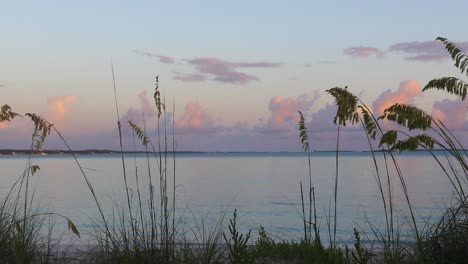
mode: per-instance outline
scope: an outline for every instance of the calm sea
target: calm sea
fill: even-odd
[[[225,213],[228,220],[236,207],[242,230],[257,229],[260,224],[275,237],[281,239],[297,239],[302,235],[300,182],[307,188],[309,179],[307,156],[302,153],[212,153],[208,154],[178,154],[176,158],[176,206],[181,225],[194,226],[203,219],[207,226],[212,225]],[[72,156],[68,155],[33,156],[33,164],[39,165],[41,169],[32,179],[35,198],[42,210],[65,215],[73,220],[83,235],[82,241],[90,238],[86,234],[92,231],[94,221],[98,220],[98,212],[89,190]],[[354,227],[363,230],[369,230],[369,223],[382,229],[385,218],[379,191],[376,182],[376,174],[370,153],[340,153],[339,162],[338,207],[338,236],[341,242],[348,243],[352,237]],[[426,152],[417,152],[396,156],[405,178],[411,201],[416,211],[418,221],[424,223],[431,219],[436,220],[453,196],[451,185],[438,166]],[[117,214],[126,204],[121,157],[117,155],[78,155],[79,160],[91,182],[107,215]],[[335,153],[312,153],[311,161],[312,173],[312,183],[315,187],[317,210],[322,237],[327,238],[327,216],[332,207],[335,172]],[[143,203],[147,205],[148,191],[148,172],[146,155],[142,154],[126,155],[127,174],[131,195],[136,203],[136,191],[135,176],[138,172]],[[0,192],[2,199],[25,168],[27,156],[0,156]],[[397,177],[392,168],[392,178],[396,224],[407,231],[408,209]],[[66,222],[58,218],[55,225],[58,233],[65,232],[63,237],[70,237],[66,229]],[[156,160],[152,158],[150,162],[155,184],[155,191],[159,190]],[[173,160],[168,159],[169,194],[172,198],[172,180]],[[379,167],[383,173],[382,155],[379,155]]]

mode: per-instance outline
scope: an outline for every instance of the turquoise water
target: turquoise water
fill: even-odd
[[[230,217],[235,207],[238,211],[239,221],[244,231],[251,229],[256,230],[261,224],[278,239],[299,239],[302,234],[301,208],[299,182],[308,188],[309,182],[307,156],[302,153],[190,153],[176,155],[176,214],[187,226],[194,226],[202,217],[208,225],[213,224],[225,213]],[[83,235],[79,242],[86,242],[98,216],[98,211],[79,169],[70,155],[33,156],[33,162],[42,168],[32,179],[36,198],[43,210],[65,215],[73,220]],[[370,154],[365,152],[342,152],[339,159],[338,226],[337,235],[342,243],[349,243],[355,228],[369,230],[368,223],[383,229],[384,219],[382,203],[376,181],[376,173]],[[417,213],[418,222],[427,222],[431,217],[435,220],[453,196],[450,183],[430,156],[424,152],[396,155],[406,180],[411,201]],[[126,206],[121,159],[120,155],[79,155],[78,158],[94,187],[107,215],[112,215],[114,209]],[[315,188],[319,227],[324,238],[328,237],[326,216],[332,207],[335,172],[335,152],[321,153],[311,155],[312,183]],[[135,173],[137,169],[143,201],[148,199],[148,174],[146,154],[130,154],[126,156],[127,176],[134,203],[136,199]],[[26,164],[27,156],[0,156],[0,194],[4,196],[12,184],[21,174]],[[408,220],[407,206],[396,175],[392,169],[392,178],[396,224],[405,231],[409,228],[404,223]],[[66,230],[66,222],[57,218],[56,231],[68,239],[73,237]],[[155,190],[159,191],[156,159],[150,160]],[[173,160],[169,156],[168,165],[169,196],[172,197],[172,180]],[[384,169],[382,155],[378,154],[379,168]]]

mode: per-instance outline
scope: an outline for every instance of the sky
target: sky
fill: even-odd
[[[9,104],[18,113],[34,112],[46,118],[60,130],[73,149],[118,149],[117,119],[122,122],[125,149],[133,149],[132,134],[127,124],[128,119],[143,127],[143,112],[148,133],[155,142],[157,118],[153,99],[155,76],[159,74],[159,88],[165,100],[167,115],[160,119],[167,124],[171,135],[173,122],[177,150],[206,151],[301,151],[297,125],[299,109],[305,114],[312,150],[333,150],[336,143],[336,128],[331,121],[336,110],[331,97],[324,92],[329,88],[346,86],[377,113],[396,102],[414,104],[444,120],[465,143],[468,139],[467,101],[436,91],[420,92],[429,80],[444,76],[452,76],[467,80],[456,68],[441,43],[434,40],[439,36],[446,37],[468,51],[468,38],[465,32],[468,1],[196,1],[1,1],[0,16],[0,30],[2,37],[0,48],[0,105]],[[30,148],[32,124],[26,119],[17,119],[10,123],[0,123],[0,148]],[[342,130],[342,148],[348,150],[366,150],[365,138],[357,126]],[[43,147],[51,149],[66,149],[56,135],[51,135]],[[117,118],[114,99],[111,63],[114,67],[119,114]]]

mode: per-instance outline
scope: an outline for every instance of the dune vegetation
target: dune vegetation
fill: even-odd
[[[47,120],[33,113],[18,114],[8,104],[1,107],[0,122],[13,122],[20,117],[30,119],[34,125],[30,151],[23,174],[19,176],[0,203],[0,263],[464,263],[468,255],[468,155],[463,145],[441,119],[432,116],[416,106],[397,103],[389,107],[379,116],[348,88],[335,87],[325,91],[334,99],[337,109],[333,122],[337,129],[334,185],[332,192],[333,200],[328,213],[328,234],[319,233],[315,196],[317,191],[326,191],[315,189],[310,158],[311,145],[304,115],[299,111],[298,137],[308,160],[308,182],[298,184],[298,194],[301,198],[302,237],[300,241],[278,240],[263,227],[244,233],[240,231],[236,209],[227,209],[219,218],[216,224],[208,225],[203,218],[195,220],[197,226],[189,226],[181,221],[176,212],[176,162],[174,124],[164,119],[168,106],[160,92],[157,76],[153,97],[157,116],[157,136],[155,140],[149,137],[143,117],[143,128],[130,120],[125,124],[121,124],[114,81],[114,92],[120,143],[125,200],[125,205],[113,208],[104,208],[77,157],[60,132]],[[66,256],[52,238],[55,219],[66,219],[70,232],[79,237],[80,232],[71,218],[42,209],[36,201],[34,188],[29,184],[30,178],[41,168],[34,163],[33,153],[40,151],[50,133],[56,133],[71,154],[94,201],[99,217],[93,220],[95,226],[89,248],[83,256]],[[354,246],[338,244],[337,233],[337,224],[343,216],[337,209],[340,198],[338,191],[340,180],[340,139],[340,129],[346,126],[360,126],[366,137],[375,172],[385,225],[382,230],[368,222],[366,231],[371,233],[377,244],[370,247],[362,242],[360,229],[354,228]],[[452,185],[455,201],[446,208],[444,213],[437,221],[420,223],[416,219],[406,182],[406,176],[399,165],[394,153],[420,149],[427,151],[434,162],[440,166],[442,177],[447,177]],[[147,171],[148,179],[143,182],[137,170],[134,175],[128,176],[122,141],[122,125],[129,125],[134,135],[134,145],[141,144],[146,152]],[[428,82],[422,91],[429,93],[432,89],[442,90],[457,96],[462,100],[466,99],[468,83],[455,77],[444,77]],[[403,243],[400,231],[402,223],[396,222],[393,192],[393,188],[402,188],[410,220],[404,224],[412,230],[411,243]],[[445,47],[462,74],[468,76],[468,55],[453,43],[444,38],[437,38]],[[377,153],[381,153],[385,166],[379,166]],[[129,186],[128,177],[135,177],[136,186]],[[392,129],[386,131],[384,124],[390,124]],[[322,236],[328,236],[327,243],[323,242]],[[157,170],[152,170],[150,165],[155,163]],[[442,151],[443,155],[436,155],[435,151]],[[110,217],[110,212],[118,212]]]

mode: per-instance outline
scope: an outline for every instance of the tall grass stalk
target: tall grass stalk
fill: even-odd
[[[47,120],[34,114],[28,113],[24,115],[29,117],[34,124],[34,128],[31,139],[31,143],[25,167],[22,174],[16,179],[8,191],[0,206],[0,262],[5,263],[47,263],[51,261],[52,236],[53,222],[51,222],[51,217],[60,217],[65,219],[68,223],[68,227],[75,235],[80,236],[78,230],[72,220],[63,215],[51,212],[44,212],[35,201],[35,197],[36,189],[30,187],[30,178],[36,175],[40,169],[39,165],[33,164],[33,154],[42,150],[42,146],[49,134],[52,128],[55,129]],[[0,118],[0,123],[5,121],[9,122],[16,117],[23,117],[23,116],[13,112],[7,104],[1,107]],[[46,217],[49,221],[49,227],[46,234],[46,240],[42,241],[42,233]]]
[[[304,242],[307,243],[309,242],[308,231],[306,223],[306,219],[305,208],[304,198],[303,191],[302,182],[300,182],[300,191],[301,197],[302,213],[302,217],[304,228]]]
[[[335,98],[335,101],[338,108],[337,113],[333,121],[338,125],[346,126],[347,123],[354,124],[360,122],[365,129],[365,133],[367,133],[370,138],[375,139],[377,135],[384,139],[384,133],[378,121],[381,118],[376,118],[362,100],[344,88],[335,87],[326,91]],[[386,154],[390,155],[390,160],[394,167],[400,184],[402,188],[409,211],[411,220],[417,243],[420,244],[421,240],[418,228],[411,203],[403,174],[389,144],[381,141],[380,147],[384,154],[384,161],[387,178],[387,196],[383,192],[383,188],[379,170],[376,162],[374,161],[377,177],[377,182],[378,186],[384,206],[386,222],[386,235],[387,239],[384,245],[385,252],[391,252],[393,247],[392,245],[394,229],[393,218],[393,207],[392,190],[390,176]],[[373,152],[372,144],[369,139],[369,144],[372,154]],[[373,154],[373,159],[376,158]],[[387,213],[387,209],[390,211]]]
[[[309,182],[308,195],[309,199],[308,225],[306,225],[306,216],[304,210],[304,201],[303,197],[302,182],[301,185],[301,198],[303,210],[304,232],[305,233],[304,240],[306,244],[311,244],[312,230],[312,226],[317,224],[315,218],[315,223],[312,222],[312,211],[314,210],[315,215],[315,199],[312,199],[314,188],[312,185],[312,168],[311,163],[310,144],[307,129],[302,111],[298,111],[300,119],[299,124],[299,137],[301,141],[303,149],[307,154],[308,162],[308,170]],[[317,239],[317,237],[313,240]]]
[[[144,208],[143,204],[138,169],[135,156],[135,170],[137,197],[137,205],[135,209],[128,191],[131,187],[126,180],[126,174],[124,174],[124,181],[127,197],[126,209],[117,207],[117,221],[113,221],[109,236],[111,243],[110,247],[103,244],[107,239],[97,237],[102,253],[133,258],[139,255],[157,255],[159,259],[168,262],[175,258],[176,233],[175,206],[175,186],[176,182],[175,173],[175,151],[174,122],[172,126],[172,141],[173,174],[172,181],[173,185],[172,206],[169,200],[170,195],[169,163],[169,137],[167,114],[165,108],[165,99],[161,99],[159,88],[159,79],[157,75],[154,92],[154,100],[157,111],[155,123],[156,131],[156,145],[147,134],[147,124],[144,112],[142,113],[143,129],[128,119],[128,123],[133,132],[133,137],[134,150],[136,150],[135,138],[140,139],[146,153],[146,163],[148,175],[149,195],[147,202],[148,206]],[[151,167],[150,153],[156,162],[159,187],[159,194],[155,193],[153,177],[154,173]],[[123,153],[123,139],[120,127],[119,130],[119,139],[121,150],[122,164],[125,164],[125,157]],[[134,210],[139,215],[140,221],[133,218]],[[114,98],[116,98],[115,78],[113,74],[114,86]],[[126,225],[130,221],[130,231]],[[116,107],[119,123],[120,117]],[[98,237],[100,229],[96,231]],[[151,147],[151,152],[148,147]]]
[[[154,248],[157,234],[157,229],[155,229],[156,209],[155,211],[154,202],[154,186],[152,180],[150,161],[148,149],[148,141],[143,140],[143,144],[145,149],[146,155],[147,166],[149,182],[149,212],[150,218],[151,234],[149,244],[150,248]],[[143,132],[145,136],[145,139],[149,140],[146,136],[146,121],[144,111],[142,110]],[[132,123],[129,123],[131,127],[132,127]],[[135,133],[135,128],[134,131]]]
[[[117,117],[117,122],[119,137],[119,143],[121,155],[121,160],[122,164],[123,174],[125,188],[127,200],[128,210],[130,216],[130,220],[131,228],[133,233],[133,237],[135,237],[136,236],[135,231],[133,220],[134,219],[132,213],[129,191],[129,189],[127,181],[126,168],[124,154],[123,150],[122,133],[119,110],[118,106],[117,95],[115,76],[113,63],[111,63],[111,67],[113,84],[114,97]]]
[[[333,248],[336,248],[336,239],[337,219],[337,201],[338,189],[339,169],[339,157],[338,153],[339,153],[340,132],[340,124],[338,124],[337,129],[336,153],[335,166],[335,170],[336,174],[335,175],[334,196],[334,223],[333,236],[333,240],[332,244]]]
[[[460,200],[464,200],[465,192],[463,183],[467,178],[467,156],[462,144],[444,124],[441,120],[433,117],[416,107],[397,103],[384,110],[383,116],[375,117],[370,109],[356,96],[345,89],[336,87],[326,91],[334,97],[338,108],[334,121],[338,125],[344,125],[348,122],[352,124],[360,122],[365,131],[377,175],[377,182],[383,203],[386,221],[386,232],[385,239],[379,239],[384,244],[384,255],[391,259],[398,254],[399,247],[398,240],[395,236],[393,213],[393,203],[391,183],[387,157],[395,169],[397,178],[408,206],[412,228],[414,232],[416,244],[416,252],[419,258],[423,257],[422,237],[416,219],[403,173],[394,155],[394,151],[414,150],[419,147],[428,151],[451,182]],[[379,147],[383,153],[384,164],[387,177],[387,190],[385,194],[371,139],[375,140],[379,136]],[[379,123],[380,120],[386,120],[397,123],[402,129],[384,131]],[[430,130],[439,138],[435,138],[424,133],[414,135],[407,132],[403,129],[421,131]],[[434,146],[438,146],[443,152],[446,161],[445,165],[433,151]]]
[[[132,138],[133,144],[134,156],[135,174],[136,186],[138,201],[138,210],[140,214],[140,226],[137,225],[137,231],[140,231],[142,237],[146,237],[145,229],[144,226],[143,209],[141,199],[140,185],[139,181],[138,172],[138,167],[136,155],[136,148],[135,131],[132,131]],[[143,248],[145,242],[143,240]],[[138,233],[135,235],[140,236]]]
[[[76,155],[72,150],[68,143],[62,135],[59,130],[56,129],[53,125],[52,128],[59,137],[71,154],[83,177],[86,183],[88,188],[90,191],[96,205],[105,229],[106,235],[110,235],[109,231],[109,227],[105,217],[104,212],[98,199],[95,192],[91,182],[84,171],[82,166],[80,162],[78,160]]]
[[[175,251],[175,234],[176,228],[175,224],[176,206],[176,155],[175,150],[176,152],[175,131],[175,98],[173,102],[172,117],[172,147],[173,169],[173,189],[172,210],[173,208],[172,215],[172,243],[173,241],[172,249],[173,255]],[[173,257],[174,259],[174,254]]]

